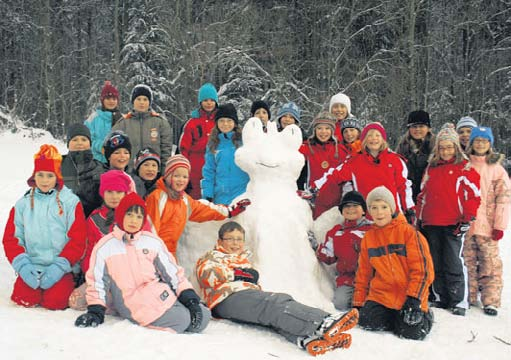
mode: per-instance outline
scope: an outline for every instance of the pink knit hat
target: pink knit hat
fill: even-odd
[[[364,127],[361,133],[360,140],[363,142],[369,130],[370,130],[374,129],[380,132],[384,140],[387,141],[387,134],[383,126],[380,122],[371,122]]]
[[[101,197],[105,197],[104,196],[105,191],[113,191],[124,192],[128,194],[130,189],[130,185],[132,180],[124,171],[118,170],[110,170],[100,175],[100,182],[99,193]]]

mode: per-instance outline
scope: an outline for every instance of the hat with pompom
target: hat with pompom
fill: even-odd
[[[111,82],[107,80],[108,81],[105,81],[104,85],[101,91],[101,97],[100,95],[101,104],[107,98],[114,98],[118,100],[119,100],[119,93],[118,89],[114,86],[113,86]]]
[[[35,176],[36,172],[43,171],[51,172],[55,174],[57,178],[56,189],[61,190],[64,184],[62,176],[61,169],[62,157],[58,150],[55,146],[48,144],[41,145],[39,150],[34,156],[34,169],[31,177],[26,181],[31,188],[36,186],[35,180]]]

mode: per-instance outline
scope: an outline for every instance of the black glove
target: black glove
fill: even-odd
[[[177,300],[182,303],[190,312],[191,322],[189,326],[185,331],[192,332],[199,332],[200,330],[203,319],[203,315],[202,310],[200,306],[200,298],[193,289],[187,289],[182,291]]]
[[[470,228],[470,223],[461,222],[457,224],[455,229],[452,233],[458,237],[464,235]]]
[[[424,314],[421,309],[421,303],[419,299],[408,296],[406,300],[401,309],[400,313],[403,320],[407,325],[413,326],[417,325],[422,322]]]
[[[77,318],[75,322],[75,326],[80,327],[96,327],[104,322],[104,318],[106,309],[103,305],[90,305],[87,309],[87,313],[81,315]]]
[[[243,281],[252,283],[257,284],[257,282],[259,278],[259,274],[257,270],[250,268],[234,268],[234,280],[237,281]]]
[[[411,209],[409,209],[405,211],[404,214],[408,223],[414,226],[416,226],[416,220],[417,222],[415,210]]]

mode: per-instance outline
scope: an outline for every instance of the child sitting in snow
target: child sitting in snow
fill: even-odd
[[[170,157],[166,164],[164,175],[157,181],[155,190],[146,198],[147,207],[147,211],[154,227],[154,231],[164,242],[171,253],[175,256],[179,239],[188,221],[203,222],[213,220],[222,220],[228,217],[236,216],[243,211],[250,203],[249,199],[240,200],[236,205],[231,208],[220,205],[216,205],[212,203],[199,201],[194,199],[189,195],[185,193],[189,180],[191,166],[189,161],[182,155],[178,154]]]
[[[160,170],[161,166],[161,160],[159,154],[150,147],[147,147],[140,150],[135,157],[134,168],[132,175],[136,185],[137,192],[144,200],[156,187],[156,181],[160,178],[161,174]]]
[[[166,248],[165,244],[155,235],[142,229],[146,216],[145,202],[135,192],[124,197],[115,211],[115,226],[113,231],[101,239],[92,252],[90,267],[86,275],[87,285],[86,297],[88,306],[87,313],[80,315],[74,323],[79,327],[94,327],[103,323],[107,302],[106,294],[111,294],[112,307],[121,317],[139,325],[179,333],[188,332],[201,332],[208,324],[210,317],[210,311],[200,303],[200,299],[185,276],[183,269],[177,265],[175,260]]]
[[[241,225],[233,221],[223,224],[219,229],[217,242],[215,248],[199,259],[196,266],[198,280],[208,306],[215,317],[246,323],[265,326],[274,329],[288,340],[307,350],[311,355],[318,355],[336,348],[348,348],[351,343],[351,335],[344,332],[354,327],[358,319],[358,311],[353,309],[343,315],[339,314],[331,315],[319,309],[307,306],[296,301],[288,294],[262,291],[258,283],[259,273],[253,267],[249,260],[251,253],[244,248],[245,243],[245,231]]]
[[[85,229],[85,219],[79,198],[64,185],[61,173],[61,156],[53,145],[41,145],[34,158],[34,171],[27,183],[31,188],[16,204],[11,211],[6,226],[3,239],[4,250],[7,258],[18,275],[11,298],[17,304],[27,307],[40,306],[53,310],[65,309],[68,305],[68,299],[75,285],[71,271],[73,266],[82,258],[86,244]]]
[[[367,231],[362,239],[352,305],[359,308],[360,314],[359,325],[366,330],[377,331],[391,331],[400,337],[416,340],[423,340],[432,328],[433,317],[428,308],[428,299],[429,289],[434,277],[433,264],[427,242],[423,235],[407,222],[403,215],[397,212],[396,203],[393,195],[384,185],[371,190],[366,199],[369,212],[374,222],[372,228]]]
[[[205,155],[205,162],[202,172],[203,177],[201,181],[202,198],[209,200],[217,204],[229,205],[234,198],[244,193],[249,179],[248,174],[241,170],[235,162],[234,157],[235,151],[242,145],[241,136],[241,129],[239,125],[236,109],[232,104],[220,105],[215,116],[215,126],[211,133]]]
[[[364,216],[367,211],[365,200],[361,194],[356,191],[350,191],[344,195],[338,208],[344,219],[342,223],[335,226],[327,232],[324,242],[320,245],[316,251],[316,255],[319,260],[327,264],[332,264],[336,262],[337,275],[336,284],[333,301],[335,308],[346,311],[351,308],[353,293],[353,286],[360,249],[361,240],[367,230],[370,228],[371,224]]]

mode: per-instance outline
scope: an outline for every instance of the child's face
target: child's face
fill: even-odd
[[[332,129],[330,126],[326,125],[317,125],[315,129],[315,135],[319,141],[324,142],[326,142],[331,139],[332,135]]]
[[[423,140],[426,136],[429,130],[429,126],[422,124],[415,124],[409,127],[409,132],[411,137],[416,140]]]
[[[360,134],[360,133],[357,129],[353,128],[345,128],[342,133],[344,141],[349,144],[353,143],[355,141],[359,138]]]
[[[170,177],[170,184],[168,179],[165,180],[167,184],[171,189],[175,191],[180,192],[185,190],[188,184],[189,180],[189,170],[183,167],[178,167],[180,168],[175,169],[171,176]]]
[[[240,255],[244,250],[244,246],[245,238],[243,233],[236,229],[230,232],[225,232],[222,239],[217,240],[219,245],[223,247],[228,254],[233,254]]]
[[[159,169],[158,162],[155,160],[150,159],[145,161],[140,165],[138,172],[141,179],[150,181],[155,179],[158,173]]]
[[[448,140],[443,140],[439,142],[438,150],[440,159],[447,161],[451,160],[455,155],[456,153],[456,147],[454,143],[452,141]]]
[[[206,99],[201,102],[201,107],[202,107],[204,111],[208,112],[208,113],[213,111],[214,110],[216,106],[216,102],[214,100],[210,99]]]
[[[478,155],[483,156],[481,155],[486,155],[490,149],[491,145],[490,141],[486,138],[476,137],[473,141],[472,145],[472,149],[473,149],[475,154]]]
[[[234,120],[226,117],[222,117],[217,120],[217,125],[219,130],[223,133],[227,133],[233,130],[235,126],[235,124]]]
[[[111,209],[116,209],[122,199],[126,194],[125,192],[106,190],[105,189],[104,196],[104,201],[105,205]]]
[[[41,192],[46,193],[55,188],[55,187],[57,183],[57,178],[55,173],[46,171],[37,171],[34,177],[36,186]]]
[[[91,147],[90,141],[86,136],[78,135],[70,139],[68,146],[69,151],[82,151],[89,150]]]
[[[257,117],[266,125],[269,119],[269,115],[265,108],[260,108],[255,111],[254,116]]]
[[[385,226],[391,222],[392,218],[392,211],[389,205],[385,201],[381,200],[376,200],[371,203],[368,209],[369,213],[373,219],[374,224],[379,227]]]
[[[127,211],[123,219],[123,227],[126,232],[132,234],[137,233],[142,228],[144,217],[144,215],[141,210],[137,210],[139,211]]]
[[[145,95],[141,95],[136,98],[135,99],[133,103],[134,110],[140,112],[144,112],[148,111],[150,104],[148,97],[144,96]]]
[[[364,212],[362,206],[358,204],[351,204],[349,203],[343,206],[342,215],[346,220],[357,220],[361,219],[364,214]]]
[[[369,152],[374,153],[379,152],[381,148],[384,143],[384,140],[382,135],[379,131],[375,129],[370,129],[372,130],[369,130],[366,136],[366,146],[369,151]]]
[[[120,170],[124,170],[127,165],[128,165],[130,158],[130,153],[127,149],[123,148],[118,148],[111,154],[109,162],[110,162],[110,167],[114,169]]]
[[[465,147],[469,145],[469,141],[472,129],[471,127],[462,127],[458,129],[457,132],[459,136],[460,143]]]
[[[118,99],[114,97],[108,97],[103,100],[103,105],[106,110],[114,110],[117,108],[118,104]]]
[[[334,103],[332,107],[332,114],[336,117],[337,121],[340,121],[346,119],[349,114],[348,115],[348,110],[346,106],[344,104],[340,103]]]
[[[294,117],[289,114],[284,114],[280,119],[280,123],[282,128],[284,128],[289,125],[294,124],[296,124],[296,121]]]

